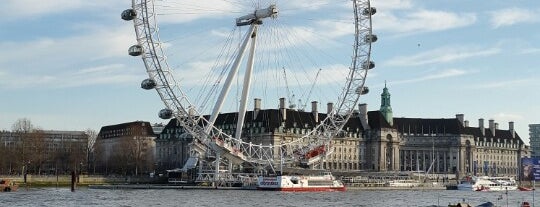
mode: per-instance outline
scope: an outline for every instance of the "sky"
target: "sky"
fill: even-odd
[[[528,124],[540,123],[540,97],[538,91],[540,80],[540,2],[535,0],[512,1],[420,0],[372,0],[371,5],[377,8],[372,28],[379,40],[372,45],[371,56],[377,67],[369,72],[366,82],[371,92],[361,98],[370,111],[379,109],[382,89],[386,84],[392,96],[392,108],[395,117],[421,118],[454,118],[456,114],[464,114],[471,126],[478,126],[478,119],[494,119],[502,129],[508,129],[508,121],[514,121],[517,133],[528,144]],[[0,7],[4,14],[0,24],[0,130],[10,130],[17,119],[28,118],[37,127],[48,130],[99,130],[102,126],[141,120],[153,123],[167,122],[158,118],[157,114],[164,106],[156,92],[142,90],[139,82],[148,77],[141,58],[127,56],[127,49],[136,42],[133,24],[120,19],[120,12],[132,6],[129,0],[48,0],[46,4],[36,0],[5,0]],[[171,66],[180,70],[175,74],[179,81],[189,86],[188,93],[199,94],[211,82],[198,81],[215,71],[214,62],[228,35],[238,36],[245,28],[234,30],[233,19],[248,12],[258,1],[204,1],[186,0],[176,4],[178,11],[164,9],[158,19],[162,25],[160,31]],[[291,62],[278,66],[264,66],[268,70],[282,71],[273,67],[299,67],[312,72],[302,77],[313,80],[317,86],[335,85],[345,79],[336,70],[350,64],[350,45],[345,54],[340,47],[352,31],[338,21],[324,21],[340,19],[344,15],[340,2],[328,7],[330,0],[294,1],[275,0],[280,11],[278,18],[272,34],[285,34],[286,39],[273,39],[273,35],[265,36],[261,26],[261,57],[269,59],[272,54],[299,54],[292,52],[277,53],[297,48],[302,53],[321,53],[310,57],[316,59],[327,55],[340,64],[329,61],[315,66],[298,66],[305,61]],[[291,89],[301,84],[305,89],[315,85],[299,79],[295,71],[287,69],[289,84]],[[258,71],[256,81],[272,84],[266,76],[285,79],[280,75]],[[312,24],[296,23],[302,19],[315,19]],[[321,78],[315,77],[317,66],[321,68]],[[277,41],[288,41],[289,44],[265,44]],[[263,104],[267,108],[274,108],[274,102]],[[274,90],[263,89],[269,93]]]

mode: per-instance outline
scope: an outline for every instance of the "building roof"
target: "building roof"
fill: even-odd
[[[103,138],[109,138],[123,136],[130,132],[129,134],[134,136],[139,135],[152,136],[156,136],[154,132],[150,123],[145,121],[133,121],[135,122],[131,122],[113,125],[103,126],[98,134],[98,137]],[[134,130],[136,129],[143,129],[141,130]]]
[[[481,141],[495,137],[487,127],[485,130],[484,136],[478,127],[464,127],[462,123],[456,118],[440,118],[436,119],[422,118],[393,118],[393,127],[386,121],[383,115],[380,111],[369,111],[367,114],[368,123],[371,129],[394,128],[400,133],[411,134],[464,134],[471,135]],[[266,109],[255,112],[253,111],[246,112],[245,124],[261,123],[260,126],[265,128],[266,132],[270,132],[280,127],[283,119],[279,109]],[[288,109],[285,122],[285,128],[312,128],[318,125],[315,121],[314,114],[311,112]],[[355,113],[349,120],[343,128],[351,132],[361,132],[365,130],[362,126],[360,116]],[[234,113],[226,113],[220,114],[216,120],[215,125],[220,126],[229,124],[236,125],[238,115],[235,111]],[[508,130],[503,130],[497,129],[495,138],[504,139],[512,139],[512,133]],[[327,115],[322,113],[318,113],[319,118],[319,122],[325,119]],[[514,137],[519,140],[523,145],[523,142],[516,132]],[[172,127],[171,124],[176,122],[170,121],[166,128]],[[209,119],[208,114],[204,118]],[[255,113],[258,115],[254,116]]]
[[[394,125],[393,127],[402,133],[415,134],[461,134],[463,130],[459,120],[455,119],[434,119],[412,118],[394,118]]]
[[[443,119],[445,118],[437,119],[409,118],[394,118],[394,128],[398,130],[400,133],[417,134],[462,134],[471,135],[474,137],[479,139],[479,141],[486,141],[486,139],[499,138],[497,139],[510,140],[515,139],[519,140],[521,144],[524,144],[519,135],[514,131],[515,138],[510,130],[505,130],[497,129],[494,136],[489,127],[484,129],[484,133],[483,135],[479,127],[464,127],[461,123],[457,118]]]
[[[278,109],[266,109],[264,110],[254,111],[250,111],[246,112],[246,117],[244,121],[245,124],[250,123],[262,123],[262,127],[273,130],[280,127],[283,120],[283,117]],[[292,128],[296,127],[301,128],[312,128],[319,124],[315,122],[315,118],[312,112],[299,111],[290,109],[287,109],[286,117],[285,122],[285,128]],[[238,115],[235,111],[234,113],[224,113],[219,115],[215,122],[215,125],[236,124],[238,119]],[[319,121],[321,121],[326,118],[326,114],[318,113]],[[208,119],[209,115],[204,118]]]
[[[472,135],[476,138],[479,138],[480,141],[486,141],[486,139],[498,138],[500,139],[507,140],[516,139],[520,140],[520,144],[524,144],[523,140],[520,137],[517,132],[513,132],[515,133],[515,137],[512,136],[512,132],[509,130],[503,130],[499,129],[495,130],[495,134],[494,136],[489,128],[485,128],[484,134],[483,135],[480,129],[481,128],[469,127],[464,127],[464,132],[462,133]]]
[[[388,128],[392,128],[388,122],[385,119],[383,115],[380,111],[369,111],[368,114],[368,122],[369,126],[373,129]]]

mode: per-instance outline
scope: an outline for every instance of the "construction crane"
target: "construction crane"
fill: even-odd
[[[306,97],[304,104],[302,106],[302,110],[305,110],[305,108],[307,105],[310,98],[312,92],[319,76],[321,71],[323,70],[321,69],[319,69],[312,84],[310,89]]]
[[[287,97],[289,105],[289,108],[292,109],[296,108],[296,106],[293,102],[293,101],[295,97],[294,92],[291,97],[291,92],[288,83],[288,81],[286,71],[284,66],[283,68],[283,74],[285,82],[287,93]]]
[[[308,92],[306,97],[305,98],[305,102],[302,101],[302,99],[298,99],[298,109],[301,111],[304,111],[306,106],[307,106],[309,100],[315,85],[322,70],[323,69],[319,69]],[[288,98],[289,108],[293,109],[297,107],[297,105],[292,102],[295,100],[295,94],[293,93],[291,93],[288,83],[287,74],[285,69],[283,66],[283,74],[285,81],[287,93]]]

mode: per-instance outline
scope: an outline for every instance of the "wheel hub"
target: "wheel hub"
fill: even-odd
[[[250,14],[240,17],[236,19],[236,25],[239,26],[244,26],[254,24],[252,23],[262,24],[262,19],[267,18],[273,18],[273,19],[277,18],[278,12],[276,5],[270,5],[268,8],[262,9],[257,10]]]

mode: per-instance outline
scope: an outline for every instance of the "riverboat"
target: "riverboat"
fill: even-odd
[[[269,176],[262,176],[258,177],[257,188],[259,190],[289,191],[298,192],[309,192],[332,191],[345,191],[346,189],[344,185],[341,181],[337,179],[329,172],[325,172],[320,175],[300,176],[302,175],[282,175],[267,177]]]
[[[0,182],[0,192],[6,192],[17,191],[18,187],[19,186],[10,180],[8,179],[1,179]]]
[[[518,188],[519,191],[531,191],[536,190],[532,187],[528,187],[520,186]]]
[[[410,179],[401,179],[399,180],[391,180],[386,182],[385,185],[385,186],[390,187],[417,187],[421,185],[421,184],[418,180]]]
[[[518,185],[514,178],[508,177],[499,177],[479,176],[481,177],[471,176],[473,177],[468,177],[457,185],[457,190],[480,191],[497,191],[518,190]]]

